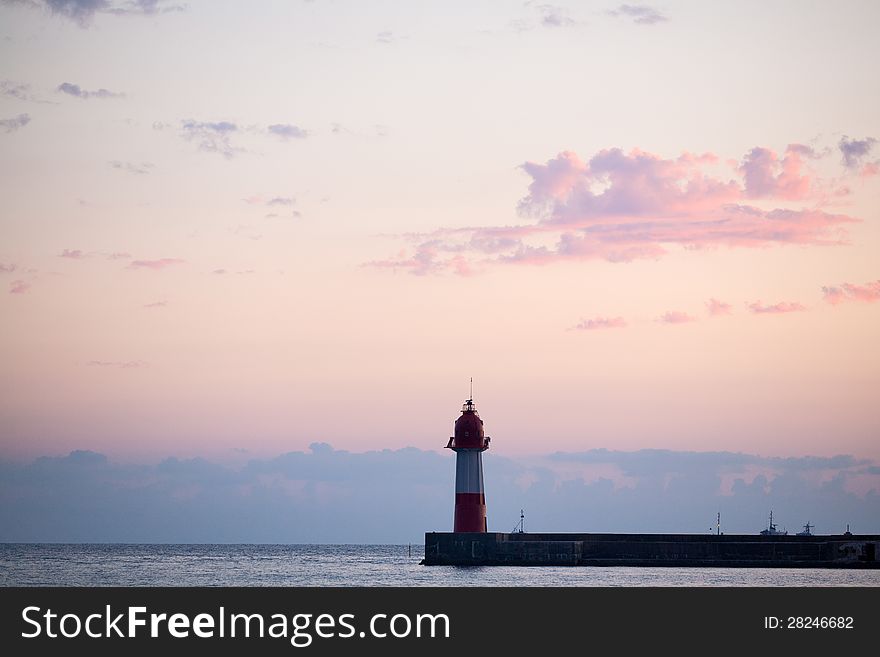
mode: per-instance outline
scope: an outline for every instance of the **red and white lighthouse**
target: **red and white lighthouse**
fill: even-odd
[[[450,438],[446,447],[456,452],[456,466],[454,532],[487,532],[487,510],[485,496],[482,463],[482,452],[489,448],[490,438],[484,436],[483,422],[478,413],[471,398],[466,400],[463,406],[461,416],[455,421],[454,436]]]

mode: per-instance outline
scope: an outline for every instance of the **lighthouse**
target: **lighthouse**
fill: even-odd
[[[490,438],[484,435],[483,423],[471,397],[464,402],[461,415],[454,423],[454,436],[450,438],[446,447],[456,452],[455,508],[454,517],[454,532],[487,532],[487,514],[483,479],[482,454],[489,446]]]

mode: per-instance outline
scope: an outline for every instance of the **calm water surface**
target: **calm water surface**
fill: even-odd
[[[76,544],[0,544],[0,586],[787,586],[880,586],[880,570],[674,568],[518,567],[420,567],[424,546],[413,544],[411,557],[407,545],[216,545],[194,544],[164,545]]]

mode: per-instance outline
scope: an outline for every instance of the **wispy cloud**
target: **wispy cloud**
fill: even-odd
[[[108,162],[109,166],[117,170],[123,171],[130,174],[141,175],[149,174],[154,167],[153,163],[145,162],[138,164],[125,161],[113,160]]]
[[[397,34],[389,30],[384,30],[377,33],[375,40],[377,43],[384,44],[392,44],[403,40],[407,38],[407,37]]]
[[[589,330],[610,329],[625,328],[627,324],[623,317],[604,317],[598,316],[591,319],[584,319],[572,328],[574,330]]]
[[[141,269],[160,270],[170,266],[184,263],[185,260],[174,258],[160,258],[162,259],[148,260],[133,260],[129,266],[130,268]]]
[[[11,273],[16,272],[17,266],[13,263],[8,264],[0,263],[0,274]]]
[[[174,0],[118,0],[114,2],[108,2],[111,6],[107,9],[108,13],[119,15],[138,15],[151,16],[159,14],[168,13],[181,12],[186,10],[186,5],[179,3]]]
[[[12,81],[13,80],[0,80],[0,96],[14,99],[25,102],[40,103],[47,103],[51,102],[39,98],[32,93],[30,84]]]
[[[65,248],[59,255],[59,257],[70,259],[82,259],[86,257],[83,251],[79,249],[69,249]]]
[[[28,292],[31,288],[31,284],[23,280],[15,280],[10,283],[9,292],[11,294],[24,294]]]
[[[401,250],[393,257],[383,260],[377,260],[366,262],[362,266],[375,268],[406,271],[412,274],[420,276],[454,270],[457,256],[439,259],[438,254],[443,250],[447,250],[447,246],[441,240],[432,240],[419,244],[412,255],[405,250]]]
[[[0,119],[0,129],[7,133],[13,132],[27,125],[31,121],[29,114],[23,113],[8,119]]]
[[[669,324],[683,324],[697,321],[696,318],[684,312],[678,311],[667,311],[656,320],[659,322]]]
[[[234,138],[239,141],[250,135],[276,138],[283,141],[294,139],[303,139],[309,136],[308,131],[291,124],[272,124],[265,128],[255,125],[244,125],[231,121],[200,121],[192,119],[185,119],[180,122],[178,135],[183,139],[196,144],[197,148],[204,152],[219,154],[229,159],[239,154],[247,152],[245,148],[232,143]],[[154,130],[166,130],[174,126],[165,122],[157,121],[153,123]]]
[[[157,301],[149,303],[143,305],[144,308],[154,309],[155,308],[162,308],[167,306],[167,301]]]
[[[622,4],[614,10],[609,11],[610,15],[618,17],[631,19],[633,23],[644,25],[653,25],[670,20],[665,15],[658,10],[649,6],[641,5]]]
[[[541,14],[540,21],[542,26],[550,28],[570,27],[574,26],[578,23],[568,15],[568,10],[562,7],[548,4],[536,5],[536,10]]]
[[[134,369],[148,366],[147,363],[143,361],[112,361],[92,360],[85,364],[90,367],[106,368],[129,369]]]
[[[296,204],[296,197],[280,196],[276,196],[268,197],[258,194],[243,199],[248,205],[258,205],[271,207],[288,206],[292,206]]]
[[[109,99],[126,97],[124,93],[113,92],[103,88],[91,91],[81,88],[79,85],[67,82],[64,82],[57,87],[56,91],[85,100],[90,98]]]
[[[30,99],[30,85],[23,83],[17,83],[10,80],[0,80],[0,95],[10,98],[14,98],[19,100],[26,101]]]
[[[804,305],[798,302],[779,302],[775,304],[763,304],[759,301],[748,304],[748,309],[755,314],[784,314],[794,312],[800,312],[808,310]]]
[[[302,139],[308,137],[308,132],[305,130],[295,125],[289,124],[275,124],[267,126],[267,133],[285,140],[292,139]]]
[[[858,301],[870,303],[876,301],[880,301],[880,279],[866,283],[863,285],[848,283],[843,283],[837,286],[824,286],[822,289],[825,301],[833,305],[836,305],[846,301]]]
[[[228,121],[206,122],[188,119],[180,122],[180,134],[183,139],[195,143],[200,151],[220,154],[227,158],[231,158],[243,149],[233,147],[230,142],[231,136],[239,131],[237,124]]]
[[[728,315],[732,314],[732,305],[714,298],[710,298],[706,303],[707,311],[709,315],[714,317]]]

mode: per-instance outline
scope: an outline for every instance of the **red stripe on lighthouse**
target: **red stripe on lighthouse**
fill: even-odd
[[[456,493],[455,502],[454,532],[487,532],[487,510],[484,493]]]

